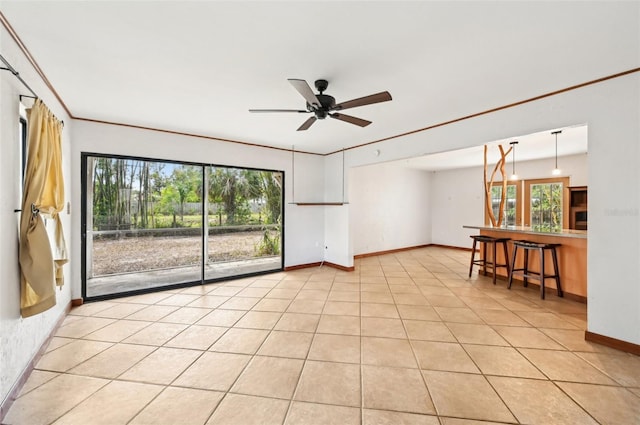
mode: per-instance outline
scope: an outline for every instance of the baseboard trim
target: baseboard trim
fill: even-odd
[[[307,268],[318,267],[322,265],[324,263],[318,262],[314,262],[316,263],[309,263],[296,265],[284,267],[284,271],[290,271],[303,269]]]
[[[15,383],[5,399],[0,405],[0,423],[4,423],[3,421],[13,403],[17,398],[24,385],[40,359],[45,353],[45,351],[56,332],[70,312],[72,306],[72,302],[69,302],[64,311],[60,316],[56,323],[47,337],[40,347],[26,366]]]
[[[466,251],[471,252],[471,248],[467,248],[436,244],[425,244],[414,246],[394,249],[354,255],[354,259],[358,259],[382,255],[395,253],[430,247],[436,247]],[[316,262],[285,267],[283,271],[290,271],[307,268],[318,267],[324,265],[344,271],[355,271],[355,266],[348,267],[329,262]]]
[[[325,262],[324,264],[330,267],[340,270],[344,271],[351,272],[355,271],[355,266],[349,266],[351,267],[344,266],[337,264],[329,262]]]
[[[309,263],[285,267],[283,271],[290,271],[304,269],[308,268],[319,267],[323,265],[341,270],[350,272],[355,271],[355,266],[348,267],[329,262],[316,262],[314,263]]]
[[[591,332],[587,330],[585,333],[585,340],[612,348],[629,353],[640,356],[640,345],[610,337]]]
[[[382,251],[354,255],[354,259],[358,259],[382,255],[389,254],[406,251],[433,246],[432,244],[426,244],[422,245],[395,249]]]
[[[71,306],[74,307],[78,307],[82,305],[83,305],[83,298],[78,298],[76,299],[72,299],[71,302]]]

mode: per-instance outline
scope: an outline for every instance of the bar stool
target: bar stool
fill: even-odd
[[[471,277],[474,264],[475,265],[481,265],[485,274],[487,266],[492,269],[493,277],[493,284],[496,285],[496,269],[501,267],[506,268],[508,277],[510,273],[509,259],[508,255],[507,242],[511,238],[497,238],[485,235],[472,235],[470,236],[473,240],[471,262],[470,261],[469,277]],[[503,244],[505,263],[503,264],[496,263],[497,244]],[[483,254],[481,259],[475,260],[476,247],[477,243],[482,243]],[[487,258],[487,245],[492,244],[492,258],[490,262]]]
[[[557,288],[557,293],[559,297],[563,297],[556,250],[562,244],[530,242],[525,240],[513,241],[514,248],[512,256],[511,271],[508,282],[508,288],[511,289],[513,276],[522,276],[524,281],[524,286],[527,287],[529,278],[533,278],[540,281],[541,295],[541,299],[545,299],[545,279],[555,279]],[[540,259],[540,271],[537,272],[529,270],[529,252],[533,250],[538,251]],[[553,274],[545,274],[545,252],[550,250],[553,263]],[[515,266],[518,248],[524,249],[524,261],[523,268],[516,269]]]

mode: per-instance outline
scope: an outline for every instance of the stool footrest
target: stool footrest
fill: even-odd
[[[531,271],[527,271],[526,273],[522,272],[525,270],[521,269],[517,269],[512,271],[512,275],[515,276],[519,276],[523,277],[532,278],[539,280],[541,277],[545,279],[550,279],[552,278],[554,279],[558,276],[554,274],[545,274],[544,276],[540,276],[540,272]]]

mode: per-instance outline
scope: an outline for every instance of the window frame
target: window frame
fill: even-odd
[[[524,226],[531,226],[531,185],[543,184],[562,183],[562,228],[565,229],[569,228],[569,213],[568,209],[569,205],[569,195],[570,177],[552,177],[554,178],[533,179],[523,180],[524,186]]]
[[[26,169],[27,153],[27,147],[28,125],[27,121],[25,117],[21,115],[19,119],[19,131],[21,155],[21,180],[23,183]]]
[[[515,225],[517,226],[521,225],[522,221],[522,180],[507,180],[507,186],[516,186],[516,206]],[[491,225],[489,213],[488,209],[491,202],[487,203],[485,198],[485,204],[484,225]],[[491,188],[498,186],[502,187],[504,181],[492,182]],[[486,193],[485,196],[486,199]]]

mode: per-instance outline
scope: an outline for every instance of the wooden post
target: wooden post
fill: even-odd
[[[492,226],[495,227],[500,227],[504,218],[504,205],[506,201],[507,182],[506,171],[505,172],[506,156],[511,152],[512,147],[505,152],[503,147],[499,144],[500,157],[493,170],[489,181],[487,181],[487,173],[488,167],[487,154],[488,146],[484,144],[484,175],[483,177],[485,189],[485,202],[486,210]],[[497,220],[493,212],[491,202],[491,188],[492,188],[495,176],[498,170],[500,170],[502,177],[502,187],[498,218]]]
[[[495,216],[491,207],[491,191],[492,181],[490,182],[487,181],[487,170],[488,166],[487,155],[488,146],[484,144],[484,169],[483,178],[485,193],[485,201],[486,213],[488,214],[491,225],[495,227]]]

